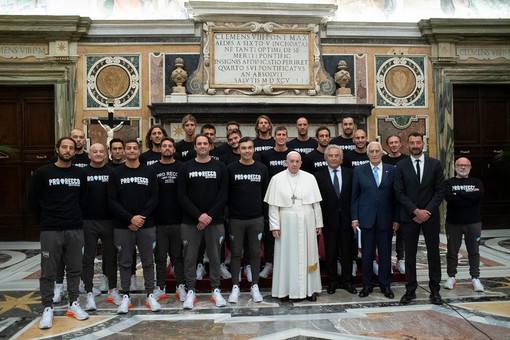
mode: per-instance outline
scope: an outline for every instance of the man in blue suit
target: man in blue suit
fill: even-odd
[[[375,257],[376,245],[379,253],[379,280],[381,292],[388,298],[394,298],[394,294],[390,288],[391,278],[391,243],[393,231],[398,229],[399,225],[398,211],[394,191],[394,166],[382,163],[383,148],[379,142],[372,142],[368,145],[367,152],[370,162],[354,168],[352,192],[351,209],[352,226],[355,233],[358,226],[361,230],[363,278],[363,289],[359,292],[359,297],[367,297],[372,291],[372,264]]]

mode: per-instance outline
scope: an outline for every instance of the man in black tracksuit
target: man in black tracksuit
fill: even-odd
[[[158,186],[155,172],[153,168],[140,163],[139,158],[140,153],[138,144],[136,140],[130,140],[125,142],[125,150],[126,160],[125,164],[113,169],[109,182],[108,191],[109,203],[114,215],[115,228],[114,233],[115,244],[118,249],[120,274],[123,299],[118,309],[119,314],[127,313],[131,304],[129,292],[133,254],[137,245],[143,268],[144,283],[147,296],[147,303],[153,311],[157,311],[161,308],[153,296],[154,284],[154,274],[153,251],[155,246],[156,232],[153,214],[158,202]]]
[[[88,314],[81,309],[78,303],[79,287],[82,263],[83,233],[82,209],[86,195],[86,180],[84,171],[78,167],[72,166],[72,159],[75,153],[76,142],[68,137],[63,137],[56,142],[57,162],[38,168],[31,180],[28,201],[30,209],[41,227],[40,241],[41,245],[41,267],[40,288],[44,310],[39,326],[43,329],[52,327],[53,313],[53,289],[56,269],[62,257],[66,265],[69,302],[67,315],[83,320],[88,318]]]
[[[154,292],[155,297],[160,300],[166,297],[165,283],[167,264],[167,255],[169,256],[174,269],[174,274],[176,282],[176,295],[182,302],[186,297],[184,271],[184,265],[182,251],[182,242],[180,230],[180,226],[182,221],[182,210],[178,201],[177,182],[178,176],[183,164],[181,161],[174,159],[175,152],[174,141],[172,138],[164,138],[161,143],[161,160],[151,166],[156,173],[159,189],[159,202],[154,214],[156,225],[156,249],[155,254],[157,282],[157,286]]]
[[[196,158],[185,163],[178,177],[178,187],[179,199],[183,212],[181,230],[184,252],[185,275],[188,292],[183,305],[184,309],[192,309],[196,300],[195,289],[196,275],[195,266],[200,242],[204,237],[209,258],[211,286],[213,290],[213,299],[219,307],[227,305],[219,290],[220,280],[220,246],[224,237],[224,228],[223,223],[224,211],[228,190],[228,175],[226,166],[222,162],[212,159],[209,155],[211,141],[207,136],[200,134],[195,139]]]

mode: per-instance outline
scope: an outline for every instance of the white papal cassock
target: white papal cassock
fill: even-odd
[[[275,240],[274,263],[272,282],[272,296],[280,298],[287,297],[294,299],[301,299],[321,291],[321,283],[316,228],[322,228],[323,224],[320,203],[322,199],[315,177],[309,173],[299,170],[297,174],[291,174],[288,170],[284,170],[272,178],[265,196],[264,201],[269,204],[269,218],[270,230],[280,230],[280,239]]]

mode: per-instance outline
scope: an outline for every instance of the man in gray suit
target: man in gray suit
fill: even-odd
[[[404,234],[405,248],[405,259],[406,291],[399,302],[406,305],[416,298],[415,292],[418,285],[416,277],[416,260],[417,248],[420,232],[424,235],[427,251],[427,257],[429,269],[429,277],[430,299],[431,303],[441,305],[442,301],[440,294],[441,266],[439,252],[439,242],[440,224],[439,207],[444,197],[444,179],[443,170],[439,161],[424,155],[423,150],[424,145],[423,136],[419,133],[414,132],[408,136],[408,146],[411,156],[399,162],[396,166],[394,185],[397,200],[400,205],[400,219]]]

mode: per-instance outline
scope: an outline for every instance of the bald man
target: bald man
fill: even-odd
[[[86,167],[90,162],[88,155],[84,148],[86,143],[85,135],[83,130],[78,129],[72,129],[70,136],[76,143],[76,152],[72,162],[73,165],[82,168]]]
[[[343,166],[351,168],[355,168],[356,167],[364,164],[369,163],[369,158],[367,154],[367,136],[364,130],[359,129],[354,132],[353,141],[355,145],[354,149],[350,151],[345,153],[343,161]]]
[[[91,163],[84,168],[86,174],[87,194],[83,211],[84,227],[84,250],[82,266],[82,280],[84,283],[87,296],[86,311],[92,311],[96,309],[93,291],[94,261],[96,254],[98,239],[101,239],[103,251],[103,260],[109,287],[107,301],[119,304],[122,299],[116,288],[117,284],[117,269],[116,250],[114,244],[114,235],[113,214],[109,207],[108,198],[108,182],[112,171],[110,167],[106,166],[107,160],[107,155],[105,146],[99,143],[95,143],[90,148],[90,152],[88,155]]]
[[[469,265],[469,271],[472,278],[473,289],[478,292],[484,292],[483,286],[479,279],[479,243],[481,235],[481,220],[480,205],[483,198],[484,190],[483,183],[478,179],[469,176],[471,168],[471,162],[466,157],[461,157],[455,163],[455,168],[456,176],[445,181],[445,198],[447,202],[446,230],[447,240],[447,271],[448,277],[444,286],[447,289],[453,289],[456,284],[455,276],[457,272],[458,255],[462,240],[463,234],[468,253]]]

